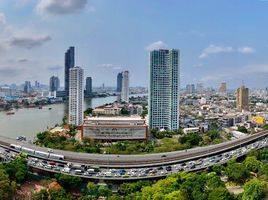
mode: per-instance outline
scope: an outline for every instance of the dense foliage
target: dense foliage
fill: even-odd
[[[225,200],[232,199],[232,195],[229,193],[224,184],[216,174],[211,173],[207,174],[203,173],[199,174],[193,173],[182,173],[176,174],[170,176],[165,179],[157,181],[156,183],[151,186],[146,186],[141,189],[141,192],[132,193],[126,196],[126,199],[149,199],[147,200],[154,199],[167,199],[174,200],[172,199],[191,200],[195,200],[218,199],[223,199]]]
[[[82,186],[82,179],[79,177],[75,176],[71,176],[63,174],[55,174],[55,177],[60,185],[67,189],[80,188],[78,187]]]
[[[0,165],[0,199],[4,199],[6,200],[13,199],[14,194],[16,189],[16,184],[19,183],[23,183],[28,177],[28,172],[26,160],[19,157],[9,163],[3,164]]]
[[[94,153],[100,153],[100,148],[99,144],[89,139],[85,139],[82,143],[78,141],[73,138],[74,129],[71,125],[69,134],[71,135],[71,138],[67,138],[64,136],[53,134],[47,131],[38,133],[37,135],[37,139],[35,142],[35,144],[46,147],[51,148],[66,150],[79,152]]]

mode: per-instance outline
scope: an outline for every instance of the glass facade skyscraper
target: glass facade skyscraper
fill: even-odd
[[[87,77],[86,80],[86,89],[85,93],[86,97],[90,97],[92,94],[92,78],[91,77]]]
[[[122,72],[120,73],[118,73],[117,78],[117,87],[116,91],[119,92],[123,91],[122,90],[122,81],[123,77]]]
[[[75,66],[75,49],[74,47],[70,47],[65,54],[65,87],[66,95],[69,96],[69,69]]]
[[[179,54],[179,50],[173,49],[169,50],[161,49],[159,50],[154,50],[150,52],[150,69],[149,102],[149,127],[153,129],[157,129],[159,130],[163,129],[168,130],[177,130],[179,127],[179,101],[180,79],[179,75],[180,73]]]
[[[60,86],[60,81],[58,77],[56,76],[52,76],[51,78],[50,76],[50,80],[49,84],[50,88],[50,92],[58,91],[58,90]]]

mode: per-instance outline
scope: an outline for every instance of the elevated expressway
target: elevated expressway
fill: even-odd
[[[225,142],[220,144],[203,147],[200,147],[187,150],[170,152],[153,154],[131,155],[119,155],[97,154],[79,153],[59,150],[53,149],[53,153],[63,155],[66,157],[63,161],[53,160],[64,164],[71,163],[87,165],[100,167],[100,169],[126,169],[139,168],[152,167],[165,166],[173,164],[177,164],[217,155],[234,150],[264,139],[268,137],[268,131],[262,131],[255,134],[246,137],[231,141]],[[9,149],[13,151],[17,151],[10,148],[10,144],[15,144],[23,146],[35,150],[47,152],[47,148],[41,147],[31,144],[24,142],[17,141],[17,140],[1,136],[0,137],[0,146],[6,149]],[[77,176],[94,179],[98,179],[125,180],[126,178],[118,177],[86,177],[82,175],[75,175]],[[131,177],[127,178],[128,179],[132,179],[155,178],[167,175],[157,175],[152,177]],[[35,155],[29,155],[30,157],[34,157],[44,159]],[[45,169],[41,168],[44,170],[53,172],[53,170]],[[196,170],[202,170],[201,169],[193,169]]]

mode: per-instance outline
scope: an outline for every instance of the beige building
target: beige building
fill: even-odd
[[[97,115],[99,114],[102,115],[118,115],[120,114],[121,108],[117,106],[112,105],[108,105],[106,106],[102,106],[98,107],[93,110],[93,113]]]
[[[227,92],[227,86],[226,82],[225,82],[221,83],[221,84],[219,88],[219,93],[222,94],[226,94]]]
[[[104,140],[108,141],[113,140],[146,140],[147,138],[148,132],[148,128],[145,120],[138,116],[122,117],[110,117],[104,116],[106,117],[87,117],[84,119],[84,123],[82,129],[82,138],[87,137],[85,138],[90,138],[100,140]]]
[[[236,106],[239,112],[246,111],[250,110],[249,109],[249,89],[247,88],[243,85],[239,87],[236,92]]]

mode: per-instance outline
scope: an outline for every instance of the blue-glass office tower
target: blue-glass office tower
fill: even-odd
[[[119,92],[123,91],[122,90],[122,84],[123,76],[122,72],[120,73],[118,73],[117,78],[117,87],[116,91]]]
[[[86,87],[85,96],[88,97],[92,96],[92,78],[91,77],[87,77],[86,80]]]
[[[65,56],[65,87],[66,95],[68,98],[69,94],[69,69],[75,66],[75,48],[73,47],[71,47],[66,51]]]

